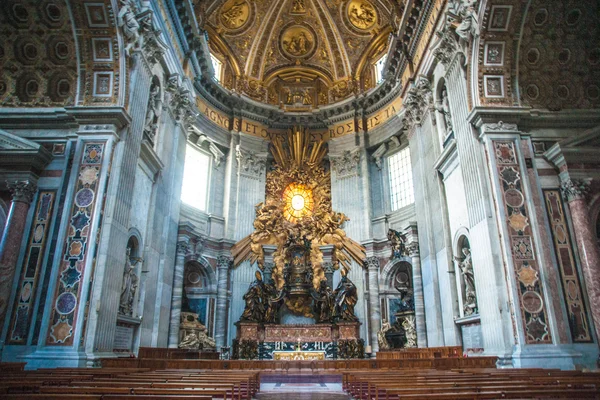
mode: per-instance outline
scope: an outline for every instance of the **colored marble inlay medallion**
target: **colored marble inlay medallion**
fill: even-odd
[[[84,275],[88,249],[92,239],[91,235],[94,211],[96,203],[100,173],[104,155],[105,143],[85,143],[69,219],[69,227],[61,261],[54,297],[54,306],[51,314],[49,331],[46,341],[47,345],[72,345],[77,317],[77,311],[81,303],[82,279]]]
[[[543,191],[546,205],[546,209],[551,228],[554,247],[557,256],[562,283],[564,300],[567,307],[568,316],[572,337],[574,342],[592,342],[589,323],[583,298],[582,291],[574,257],[573,249],[564,212],[564,205],[559,190],[553,189]]]
[[[531,228],[531,223],[526,203],[526,194],[523,189],[521,170],[514,143],[510,141],[494,141],[493,146],[501,190],[506,216],[506,225],[508,229],[509,251],[512,256],[519,302],[524,329],[526,343],[531,344],[551,343],[552,339],[548,324],[548,320],[543,293],[542,282],[539,277],[539,263],[536,258],[536,247]]]
[[[26,344],[31,323],[32,310],[34,303],[36,290],[44,258],[43,255],[46,248],[47,238],[49,228],[53,209],[55,201],[55,191],[41,191],[38,198],[31,227],[29,242],[27,247],[18,288],[19,292],[14,306],[13,315],[7,339],[8,344]]]

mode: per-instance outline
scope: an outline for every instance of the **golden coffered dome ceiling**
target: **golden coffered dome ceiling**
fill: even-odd
[[[376,82],[374,63],[387,51],[389,34],[400,19],[401,7],[400,3],[384,0],[225,0],[197,6],[198,21],[204,21],[204,28],[208,33],[211,52],[224,64],[220,82],[227,88],[244,94],[255,100],[284,108],[289,111],[304,111],[340,101],[374,87]]]

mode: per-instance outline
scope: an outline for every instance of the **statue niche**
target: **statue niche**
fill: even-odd
[[[132,316],[134,311],[134,305],[137,291],[139,284],[139,279],[137,275],[136,265],[142,260],[141,258],[132,256],[132,244],[130,243],[126,251],[126,261],[122,281],[119,308],[119,314],[127,316]]]

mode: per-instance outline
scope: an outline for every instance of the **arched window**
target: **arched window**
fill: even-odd
[[[212,54],[210,54],[214,72],[214,77],[216,81],[221,82],[222,78],[223,68],[223,64],[216,56],[211,53]]]
[[[391,210],[395,211],[414,203],[414,195],[410,149],[406,147],[388,158],[388,165],[390,189],[391,201]]]
[[[208,195],[210,172],[211,159],[209,155],[195,146],[188,144],[186,150],[183,181],[181,196],[181,200],[188,205],[203,211],[207,212]]]
[[[375,68],[376,84],[378,84],[382,82],[384,78],[384,69],[387,59],[387,54],[386,52],[374,65]]]

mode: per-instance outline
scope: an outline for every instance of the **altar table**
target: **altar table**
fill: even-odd
[[[318,360],[316,361],[325,360],[325,351],[274,351],[273,354],[273,359],[276,360],[294,361],[293,360],[309,361]]]

